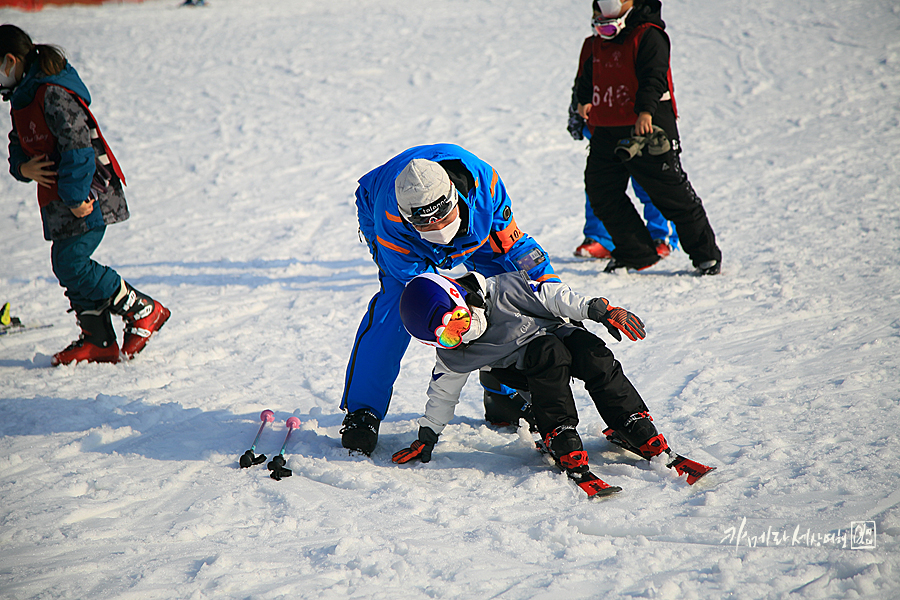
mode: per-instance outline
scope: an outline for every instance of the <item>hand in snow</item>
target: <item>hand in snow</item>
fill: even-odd
[[[53,161],[46,160],[47,155],[40,155],[32,158],[27,162],[21,165],[19,169],[21,175],[26,178],[35,181],[42,187],[49,188],[55,181],[57,173],[47,168],[53,165]]]
[[[410,447],[399,451],[392,455],[392,462],[399,464],[404,464],[418,458],[424,464],[430,461],[434,447],[438,440],[438,435],[431,429],[427,427],[419,427],[418,439],[412,443]]]

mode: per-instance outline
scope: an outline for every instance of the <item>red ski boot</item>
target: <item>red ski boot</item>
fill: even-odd
[[[666,258],[671,254],[672,248],[665,240],[659,239],[653,241],[656,248],[657,253],[660,258]]]
[[[691,486],[706,474],[717,468],[694,461],[672,451],[662,434],[656,434],[639,447],[632,445],[619,431],[609,428],[603,432],[609,442],[614,444],[649,460],[655,456],[665,453],[667,457],[667,467],[673,469],[680,475],[687,475],[687,483]]]
[[[613,258],[609,250],[599,242],[590,238],[585,238],[581,245],[576,248],[573,254],[578,257],[604,259]]]
[[[583,449],[581,439],[574,427],[568,426],[562,426],[557,428],[545,437],[544,444],[559,467],[591,498],[607,496],[622,490],[617,486],[612,486],[603,481],[589,470],[588,455]]]
[[[638,449],[643,456],[648,459],[663,453],[669,451],[669,447],[666,440],[662,434],[657,434],[648,440],[638,448]]]
[[[558,462],[566,472],[567,476],[575,482],[590,498],[607,496],[620,491],[623,489],[617,486],[612,486],[603,481],[589,470],[588,459],[587,452],[580,450],[559,457]]]
[[[109,311],[105,308],[101,311],[76,311],[77,322],[81,330],[80,337],[66,348],[53,356],[51,364],[55,366],[79,362],[104,363],[115,363],[119,361],[120,355],[115,333],[111,323]]]
[[[112,313],[122,316],[126,325],[122,347],[122,352],[129,361],[142,350],[151,336],[163,326],[170,316],[170,311],[159,302],[138,291],[123,280],[122,282],[124,294],[110,309]]]

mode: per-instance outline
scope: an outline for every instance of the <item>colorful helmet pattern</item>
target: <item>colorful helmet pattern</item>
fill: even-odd
[[[471,314],[465,302],[465,291],[452,279],[432,273],[427,273],[416,276],[409,282],[401,295],[399,309],[402,322],[410,335],[423,343],[440,348],[450,349],[459,346],[462,342],[462,336],[471,326]]]

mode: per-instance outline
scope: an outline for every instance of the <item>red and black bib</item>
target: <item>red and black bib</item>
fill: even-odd
[[[586,40],[585,46],[591,44],[593,89],[592,96],[592,106],[589,116],[588,124],[592,127],[633,126],[636,120],[635,101],[639,85],[635,68],[635,62],[642,37],[650,27],[659,27],[651,23],[644,23],[634,28],[621,44],[595,36],[590,40]],[[669,66],[667,77],[670,98],[676,115],[673,80]]]

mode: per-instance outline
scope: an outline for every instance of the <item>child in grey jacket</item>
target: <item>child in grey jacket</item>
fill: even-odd
[[[640,395],[622,371],[620,364],[600,338],[585,329],[580,322],[587,318],[603,324],[619,341],[623,332],[632,342],[646,337],[642,320],[623,308],[610,306],[606,298],[586,298],[559,281],[534,282],[524,272],[500,274],[486,279],[476,272],[454,279],[431,273],[421,274],[408,283],[400,299],[400,316],[408,332],[421,342],[437,347],[437,358],[427,393],[428,398],[424,416],[420,418],[418,438],[410,447],[393,454],[392,462],[429,461],[438,437],[452,417],[469,372],[486,369],[505,385],[530,392],[534,422],[545,447],[560,468],[590,496],[604,496],[622,489],[607,484],[590,472],[587,454],[577,431],[578,417],[569,381],[571,376],[582,380],[604,421],[647,459],[669,450],[666,440],[656,429]]]

